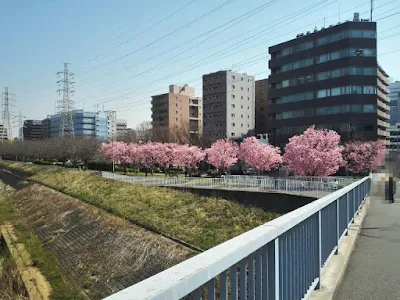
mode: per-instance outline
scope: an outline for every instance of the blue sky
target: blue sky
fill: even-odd
[[[70,63],[70,71],[75,73],[75,95],[76,107],[94,110],[97,104],[99,109],[116,109],[120,118],[127,119],[129,126],[134,127],[141,122],[151,119],[150,103],[151,95],[167,92],[169,84],[188,84],[195,87],[197,96],[201,96],[201,75],[223,69],[231,69],[253,75],[259,80],[268,76],[268,47],[292,38],[297,34],[332,24],[352,18],[353,12],[360,12],[362,18],[369,18],[369,1],[365,0],[318,0],[297,1],[289,0],[150,0],[146,1],[128,0],[107,1],[103,0],[73,0],[65,1],[43,0],[2,0],[0,4],[2,15],[0,19],[0,87],[8,86],[15,99],[11,111],[15,117],[20,110],[27,119],[41,119],[55,112],[55,101],[59,99],[56,73],[62,70],[64,61]],[[400,11],[400,0],[375,0],[375,18],[378,22],[378,61],[394,79],[400,79],[400,51],[392,52],[400,49],[400,14],[389,16]]]

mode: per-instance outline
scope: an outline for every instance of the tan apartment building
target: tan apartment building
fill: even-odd
[[[378,115],[377,126],[377,131],[378,139],[382,141],[389,148],[390,140],[390,123],[389,125],[390,117],[390,100],[388,96],[390,92],[388,87],[389,85],[389,75],[384,71],[382,67],[378,63],[377,74],[377,111]]]
[[[170,85],[169,89],[169,93],[152,96],[152,124],[154,132],[163,133],[166,135],[164,140],[172,141],[176,141],[177,135],[202,134],[202,99],[195,96],[195,89],[186,85],[184,86]]]

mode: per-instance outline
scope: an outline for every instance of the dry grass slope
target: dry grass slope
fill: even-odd
[[[208,249],[273,219],[279,216],[275,213],[267,212],[259,208],[245,206],[229,201],[221,199],[202,197],[195,195],[167,189],[148,186],[136,185],[104,179],[87,172],[67,170],[59,168],[1,162],[11,168],[26,171],[34,174],[30,178],[74,197],[78,198],[126,218],[132,219],[166,234],[177,238],[202,249]]]

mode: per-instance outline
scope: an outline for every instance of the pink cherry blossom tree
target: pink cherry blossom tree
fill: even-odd
[[[176,152],[176,163],[181,166],[184,167],[189,176],[191,176],[193,171],[197,170],[198,168],[199,163],[205,159],[206,153],[200,148],[196,146],[182,145],[178,145]]]
[[[242,142],[240,146],[240,158],[247,164],[256,172],[258,173],[278,168],[283,161],[280,152],[281,152],[279,148],[264,144],[260,142],[257,138],[253,137],[249,137]]]
[[[139,164],[143,166],[145,170],[145,176],[147,176],[150,172],[153,176],[153,169],[155,165],[159,164],[159,158],[160,156],[158,152],[160,146],[156,143],[150,141],[138,147],[137,155]]]
[[[303,134],[290,138],[289,142],[286,146],[284,155],[283,156],[284,164],[298,176],[328,176],[337,172],[340,167],[344,165],[344,162],[342,156],[342,148],[339,144],[340,140],[340,135],[336,132],[332,130],[319,130],[315,129],[315,126],[310,126]]]
[[[382,165],[385,153],[385,145],[378,141],[367,141],[369,142],[354,141],[346,144],[343,150],[343,156],[345,163],[346,170],[352,174],[359,175],[367,175],[378,167]]]
[[[220,139],[213,143],[210,148],[206,149],[207,158],[207,162],[216,168],[220,174],[225,173],[229,167],[233,165],[238,161],[239,147],[236,143],[226,139]]]
[[[126,150],[126,145],[125,143],[117,142],[111,142],[109,143],[103,143],[99,151],[99,155],[107,161],[112,162],[120,162]]]

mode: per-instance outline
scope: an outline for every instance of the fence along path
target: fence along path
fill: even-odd
[[[343,187],[357,180],[353,178],[339,177],[299,177],[277,178],[262,176],[236,176],[232,175],[219,178],[180,177],[130,176],[107,172],[102,172],[102,177],[106,178],[130,183],[163,186],[211,189],[245,190],[254,191],[288,193],[316,197],[322,197]]]
[[[143,281],[117,293],[107,298],[109,300],[138,299],[207,299],[211,300],[218,299],[243,299],[307,299],[313,290],[320,288],[320,281],[322,272],[332,256],[338,253],[340,242],[347,233],[349,226],[354,220],[369,194],[371,183],[371,177],[365,177],[311,203],[234,238]]]

